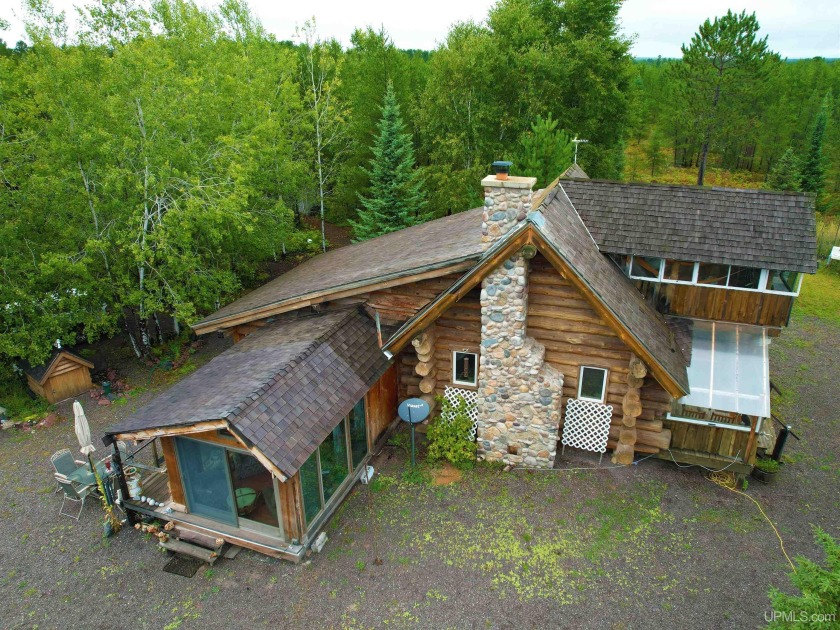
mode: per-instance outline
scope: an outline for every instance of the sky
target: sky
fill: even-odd
[[[706,0],[700,2],[681,0],[626,0],[620,14],[624,34],[634,38],[632,54],[637,57],[680,57],[680,44],[688,42],[704,19],[725,14],[726,10],[756,12],[764,36],[768,34],[770,47],[786,58],[840,57],[840,2],[836,0]],[[450,25],[458,21],[484,19],[494,2],[490,0],[422,0],[418,2],[403,0],[315,0],[292,2],[277,0],[250,0],[250,5],[265,27],[279,39],[291,39],[297,26],[314,15],[320,36],[336,38],[347,46],[352,29],[369,25],[378,28],[383,25],[399,48],[432,49],[444,40]],[[0,17],[11,22],[11,29],[0,32],[0,37],[10,45],[24,37],[19,0],[0,0]],[[83,0],[52,0],[56,10],[65,10],[72,26],[75,5],[84,4]],[[216,4],[205,0],[198,0],[200,4]]]

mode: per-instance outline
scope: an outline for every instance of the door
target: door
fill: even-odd
[[[233,525],[237,525],[237,516],[225,448],[206,442],[178,437],[176,443],[178,461],[188,509],[191,513]]]

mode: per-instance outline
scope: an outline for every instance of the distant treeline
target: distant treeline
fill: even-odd
[[[373,142],[387,85],[392,83],[423,179],[430,217],[459,212],[482,203],[479,183],[495,159],[512,159],[516,175],[531,171],[544,181],[570,160],[570,136],[585,138],[578,160],[592,177],[622,178],[628,144],[672,146],[675,165],[694,167],[703,144],[676,61],[634,62],[617,23],[620,0],[499,0],[484,22],[456,23],[436,51],[399,50],[384,30],[354,30],[349,48],[319,37],[314,23],[303,24],[296,40],[282,43],[266,32],[243,0],[224,0],[215,8],[204,8],[189,0],[95,0],[81,7],[78,31],[69,32],[65,18],[44,1],[28,3],[27,42],[0,51],[0,358],[43,360],[54,340],[114,334],[124,322],[139,355],[150,354],[155,314],[165,313],[187,324],[223,305],[260,280],[265,260],[317,251],[321,239],[299,219],[323,205],[328,219],[344,223],[355,218],[369,186]],[[786,64],[773,59],[767,78],[741,102],[716,111],[709,160],[724,167],[769,171],[789,146],[802,154],[821,105],[830,99],[830,121],[837,121],[835,96],[840,90],[838,64],[818,59]],[[824,154],[837,156],[838,127],[829,121]],[[829,184],[837,188],[836,163]]]

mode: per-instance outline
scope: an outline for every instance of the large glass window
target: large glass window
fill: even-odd
[[[364,398],[356,404],[351,412],[348,420],[349,428],[353,468],[356,469],[368,452],[367,436]]]
[[[186,438],[176,438],[176,445],[179,467],[188,507],[190,512],[229,524],[236,525],[236,514],[234,510],[233,495],[229,476],[225,448],[210,443]]]
[[[240,525],[249,526],[253,529],[271,534],[280,527],[278,516],[274,479],[271,473],[252,455],[238,451],[228,450],[227,452],[231,477]]]
[[[307,526],[319,514],[322,508],[319,468],[317,459],[318,457],[317,449],[306,461],[299,472],[304,504],[304,509]]]
[[[631,269],[631,276],[646,279],[658,279],[662,263],[662,258],[634,256]]]
[[[767,280],[767,290],[774,291],[796,293],[799,276],[798,272],[777,270],[769,270]]]
[[[760,282],[762,273],[761,269],[732,265],[730,269],[728,286],[732,287],[750,289],[756,290],[760,288]]]
[[[349,474],[347,444],[344,421],[341,421],[321,444],[319,448],[323,494],[325,502],[329,501],[337,489]]]

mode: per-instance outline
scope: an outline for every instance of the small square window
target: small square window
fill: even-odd
[[[586,366],[582,366],[580,370],[578,394],[578,399],[593,401],[603,403],[605,398],[608,371],[606,369]]]
[[[454,351],[453,356],[452,377],[453,383],[462,385],[477,386],[478,355],[475,353]]]
[[[634,256],[630,274],[632,277],[655,280],[659,279],[662,262],[662,258]]]

